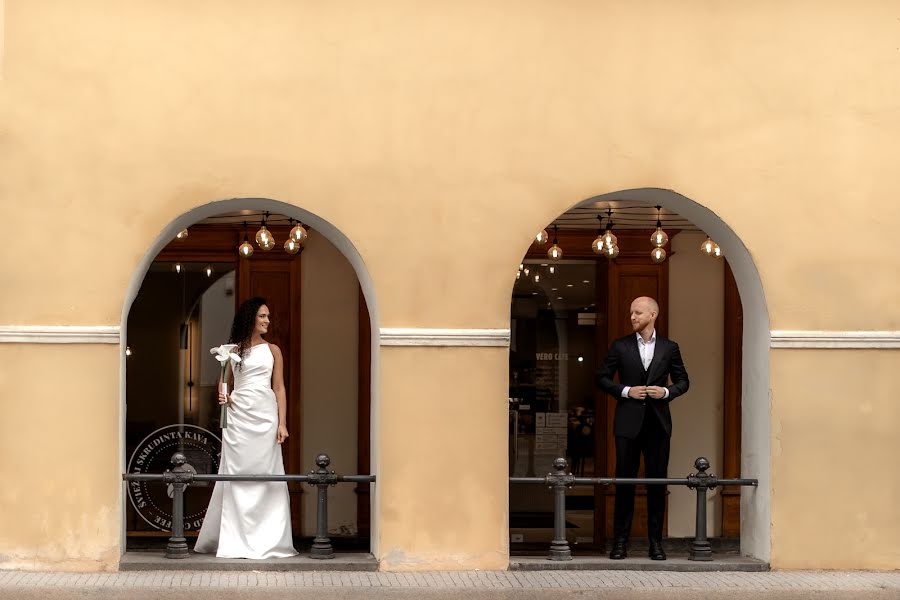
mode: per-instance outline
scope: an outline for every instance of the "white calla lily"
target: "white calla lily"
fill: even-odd
[[[241,357],[233,351],[237,348],[237,344],[223,344],[223,345],[211,348],[210,351],[220,363],[220,364],[225,365],[229,359],[229,358],[235,362],[241,362]]]
[[[239,346],[236,344],[224,344],[217,347],[210,348],[210,352],[220,364],[222,369],[220,383],[220,392],[225,395],[226,401],[221,405],[220,420],[220,425],[223,429],[227,427],[227,414],[228,402],[227,385],[226,381],[227,367],[229,359],[237,363],[241,362],[241,356],[234,351]]]

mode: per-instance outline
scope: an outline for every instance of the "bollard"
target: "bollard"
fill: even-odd
[[[334,559],[333,547],[328,535],[327,500],[327,489],[329,485],[334,485],[338,482],[334,470],[327,471],[331,459],[325,454],[319,454],[316,458],[317,470],[309,473],[308,485],[317,486],[317,521],[316,536],[312,545],[310,557],[314,559]]]
[[[712,561],[712,556],[711,546],[707,537],[706,496],[708,490],[717,487],[718,478],[714,475],[706,473],[710,466],[709,461],[704,457],[698,457],[693,465],[699,472],[688,476],[688,488],[697,490],[695,536],[690,548],[689,560],[698,561]]]
[[[572,560],[572,554],[566,537],[565,514],[566,488],[572,486],[575,479],[573,475],[565,472],[567,465],[565,458],[556,458],[553,463],[554,473],[548,473],[545,478],[546,484],[554,491],[554,538],[550,547],[548,559],[555,561],[565,561]]]
[[[184,490],[187,482],[190,482],[192,474],[185,465],[186,457],[181,453],[175,453],[170,461],[175,465],[173,469],[165,473],[164,481],[173,485],[173,503],[171,535],[167,544],[165,557],[171,559],[188,558],[189,552],[184,533]]]

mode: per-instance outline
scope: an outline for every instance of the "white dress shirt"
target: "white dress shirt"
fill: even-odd
[[[645,370],[648,370],[654,356],[656,343],[656,333],[654,329],[649,340],[645,342],[640,333],[636,333],[638,347],[642,363]],[[626,399],[632,386],[625,386],[622,391],[621,396]],[[665,388],[663,399],[669,398],[669,390]]]

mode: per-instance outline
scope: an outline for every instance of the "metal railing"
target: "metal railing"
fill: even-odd
[[[758,486],[758,480],[738,478],[732,479],[719,478],[707,472],[711,464],[705,457],[698,457],[693,464],[698,471],[683,478],[654,478],[576,477],[571,473],[566,473],[567,462],[565,458],[556,458],[553,463],[554,472],[548,474],[544,477],[509,477],[510,484],[544,484],[554,491],[554,538],[551,543],[548,558],[555,561],[566,561],[572,559],[572,553],[566,537],[565,512],[566,490],[574,486],[645,485],[683,485],[697,491],[695,537],[690,546],[689,560],[698,561],[712,561],[712,549],[707,535],[706,498],[707,491],[723,485],[750,486]]]
[[[197,474],[186,466],[186,457],[178,452],[172,458],[173,468],[161,474],[123,474],[123,481],[158,482],[173,485],[172,530],[166,549],[166,558],[176,559],[189,557],[189,551],[184,533],[184,490],[192,482],[242,481],[263,482],[304,482],[317,489],[317,516],[316,533],[309,557],[316,559],[334,559],[334,550],[328,534],[328,487],[341,483],[373,483],[377,478],[373,475],[338,475],[328,468],[331,459],[324,452],[316,457],[317,468],[305,475],[239,475]],[[706,517],[706,492],[723,485],[758,486],[758,479],[726,479],[707,473],[710,465],[706,458],[700,457],[693,462],[697,472],[682,478],[640,478],[578,477],[566,472],[567,462],[565,458],[556,458],[553,463],[554,472],[542,477],[509,477],[509,484],[544,484],[554,492],[554,536],[548,554],[550,560],[563,561],[572,560],[572,552],[567,540],[565,512],[566,490],[575,486],[646,485],[682,485],[697,491],[695,537],[691,544],[689,559],[696,561],[712,561],[712,550],[707,536]]]
[[[184,493],[186,486],[194,482],[223,481],[254,482],[303,482],[317,488],[317,518],[316,533],[309,557],[316,559],[334,559],[334,550],[328,534],[327,497],[328,487],[341,483],[371,483],[376,481],[375,475],[336,475],[334,471],[327,468],[330,464],[330,458],[325,454],[319,454],[316,458],[317,469],[305,475],[247,475],[197,474],[186,466],[186,457],[179,452],[172,456],[173,469],[161,474],[123,474],[123,481],[135,481],[158,482],[173,485],[173,503],[171,535],[167,544],[165,557],[173,559],[188,558],[189,551],[184,533]]]

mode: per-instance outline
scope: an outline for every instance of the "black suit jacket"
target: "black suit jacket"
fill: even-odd
[[[629,438],[638,437],[646,410],[652,410],[657,416],[667,434],[671,437],[672,423],[668,403],[689,390],[689,381],[686,369],[677,343],[657,334],[654,356],[647,370],[643,369],[636,333],[614,340],[596,378],[597,385],[617,400],[614,422],[614,435]],[[667,399],[648,398],[644,401],[622,397],[621,393],[625,386],[633,386],[648,385],[665,387],[670,391]],[[666,385],[671,375],[672,385]],[[613,380],[617,373],[619,382]]]

